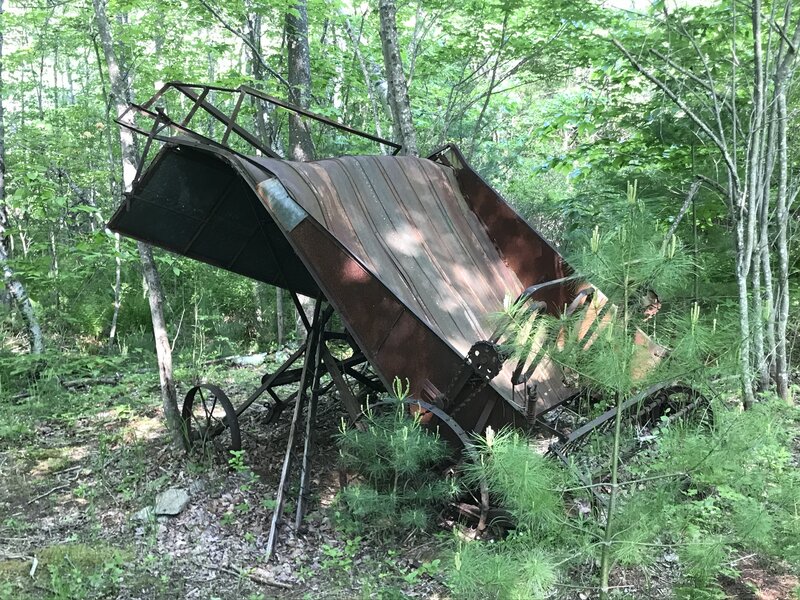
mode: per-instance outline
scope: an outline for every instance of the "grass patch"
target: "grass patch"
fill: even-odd
[[[118,590],[124,571],[123,566],[131,561],[133,556],[129,551],[104,544],[59,544],[44,548],[35,554],[38,561],[34,579],[29,576],[33,560],[13,560],[0,563],[0,600],[74,600],[113,597]]]

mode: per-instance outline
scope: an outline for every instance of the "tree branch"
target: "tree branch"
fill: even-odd
[[[688,210],[700,188],[704,183],[727,195],[723,187],[718,183],[702,175],[697,175],[695,180],[692,184],[685,200],[679,212],[664,239],[663,245],[666,246],[676,231],[680,223]]]
[[[636,70],[657,87],[695,123],[709,138],[720,151],[727,168],[738,190],[740,185],[737,168],[726,146],[705,121],[698,116],[669,86],[641,64],[637,59],[633,57],[626,47],[616,40],[612,39],[611,43],[619,50]]]
[[[219,22],[224,28],[243,41],[248,46],[265,70],[278,80],[288,89],[291,89],[289,82],[282,76],[268,65],[263,56],[249,38],[242,32],[228,24],[219,13],[204,0],[198,0]]]

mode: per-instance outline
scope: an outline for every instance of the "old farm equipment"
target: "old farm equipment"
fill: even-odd
[[[602,319],[603,295],[578,280],[561,256],[470,168],[457,148],[449,145],[425,158],[398,155],[397,144],[344,126],[244,86],[234,89],[170,82],[144,105],[132,105],[118,122],[142,136],[144,157],[132,189],[109,223],[111,230],[289,291],[307,328],[307,338],[279,369],[263,377],[260,386],[237,408],[217,385],[201,384],[189,390],[182,410],[190,439],[201,444],[225,432],[225,448],[239,449],[238,416],[257,400],[266,403],[273,421],[285,406],[291,409],[291,424],[268,547],[271,554],[287,488],[292,451],[305,413],[301,477],[296,519],[300,523],[309,489],[309,461],[318,398],[329,389],[335,390],[353,420],[357,420],[368,392],[388,390],[396,376],[409,379],[409,400],[446,439],[469,446],[469,433],[508,425],[527,427],[581,391],[565,383],[564,373],[544,355],[525,361],[510,360],[502,350],[503,329],[493,326],[489,316],[502,310],[507,296],[533,310],[554,315],[581,310],[587,315],[583,336]],[[248,109],[250,122],[284,110],[378,150],[379,146],[396,154],[342,156],[305,163],[286,161],[240,122]],[[314,314],[306,318],[297,295],[315,299]],[[565,444],[578,443],[585,431],[569,434],[557,433]],[[331,352],[332,342],[349,346],[349,352]],[[607,413],[589,425],[596,427],[610,421]]]

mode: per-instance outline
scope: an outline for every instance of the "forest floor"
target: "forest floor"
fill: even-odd
[[[312,501],[302,530],[293,528],[293,505],[299,477],[295,469],[275,561],[265,562],[265,550],[290,420],[287,410],[275,425],[264,426],[265,409],[257,402],[241,418],[243,458],[233,469],[223,458],[186,455],[171,446],[164,430],[158,387],[152,374],[125,374],[118,383],[96,385],[80,390],[65,390],[58,385],[40,387],[33,398],[18,399],[0,422],[0,600],[103,598],[163,600],[176,599],[262,600],[268,598],[450,598],[444,582],[446,553],[454,533],[445,529],[435,535],[413,535],[399,543],[369,540],[335,526],[333,500],[339,488],[335,435],[343,416],[336,402],[326,401],[320,405],[318,437],[312,472]],[[722,582],[730,598],[778,600],[793,598],[799,580],[783,570],[760,563],[757,556],[744,556],[739,567],[741,579]],[[255,368],[205,367],[202,378],[219,384],[237,405],[257,386],[261,374],[272,365]],[[176,517],[136,516],[152,504],[156,496],[171,487],[189,491],[189,505]],[[652,591],[632,598],[652,598],[653,580],[637,582],[642,573],[619,571],[615,584]],[[665,577],[658,597],[670,597],[672,568],[669,564],[656,575]],[[185,392],[199,372],[181,374],[179,389]],[[593,598],[588,591],[572,590],[566,598]]]
[[[189,456],[171,447],[163,426],[158,386],[141,375],[132,375],[113,385],[97,385],[81,391],[56,391],[48,400],[32,405],[30,418],[1,431],[0,451],[0,599],[73,598],[257,600],[267,598],[443,597],[445,589],[438,575],[437,547],[442,543],[438,537],[414,537],[387,547],[335,529],[328,509],[339,487],[334,436],[339,423],[338,403],[325,402],[320,406],[318,440],[312,472],[313,499],[301,532],[294,529],[294,493],[290,493],[274,562],[265,562],[264,555],[290,420],[287,410],[274,426],[263,426],[263,408],[256,402],[241,418],[243,461],[235,470],[218,457]],[[223,368],[204,375],[227,391],[236,405],[256,387],[263,370]],[[178,516],[137,518],[137,512],[152,505],[157,494],[171,487],[189,491],[190,503]],[[296,490],[298,472],[291,478]]]

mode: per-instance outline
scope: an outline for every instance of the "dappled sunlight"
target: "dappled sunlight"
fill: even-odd
[[[389,247],[397,253],[405,256],[416,257],[422,255],[420,238],[418,229],[414,227],[409,223],[405,223],[393,231],[392,235],[387,238],[386,242]]]
[[[365,283],[370,280],[370,274],[355,261],[349,260],[344,263],[342,267],[341,275],[344,280],[350,283]]]
[[[150,441],[162,437],[165,432],[164,424],[161,419],[154,417],[142,417],[130,420],[122,430],[123,440],[127,443],[138,441]]]
[[[54,474],[68,466],[80,462],[90,454],[90,448],[88,445],[75,445],[48,449],[46,457],[38,460],[30,470],[30,475],[37,477]]]

